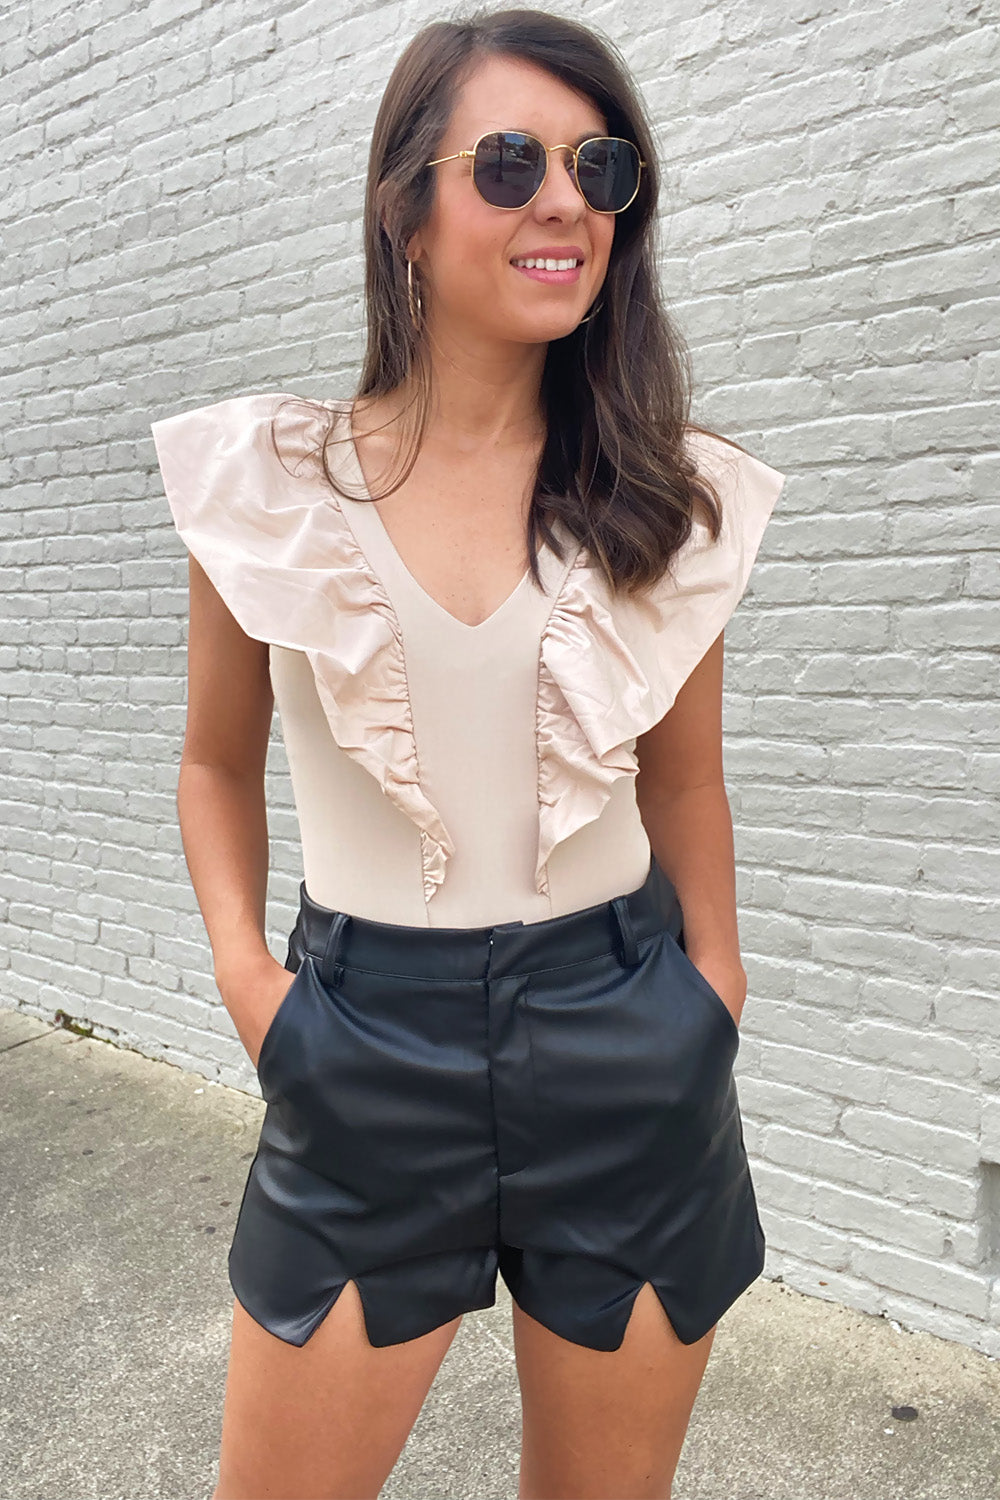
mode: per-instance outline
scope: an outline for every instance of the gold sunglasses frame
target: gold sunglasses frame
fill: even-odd
[[[536,142],[545,153],[546,168],[538,187],[525,204],[512,207],[490,203],[480,191],[473,171],[471,179],[478,194],[490,207],[501,211],[520,212],[534,201],[546,181],[549,167],[549,157],[552,152],[565,149],[572,153],[574,185],[590,211],[612,216],[625,211],[633,202],[639,191],[642,171],[648,164],[640,157],[635,190],[627,203],[618,209],[602,210],[593,208],[579,187],[578,161],[579,153],[586,145],[596,140],[622,141],[638,152],[635,143],[626,138],[601,135],[590,137],[575,147],[567,143],[547,147],[529,132],[511,130],[508,133],[521,135]],[[427,167],[455,159],[470,158],[474,160],[479,143],[488,136],[505,132],[496,129],[483,132],[471,148],[425,163]]]

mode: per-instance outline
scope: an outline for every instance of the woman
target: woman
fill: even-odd
[[[228,1261],[235,1301],[219,1480],[213,1497],[375,1497],[395,1463],[464,1312],[494,1304],[497,1270],[510,1288],[524,1422],[520,1497],[666,1497],[719,1317],[762,1271],[764,1250],[732,1073],[746,986],[737,933],[732,827],[721,767],[723,628],[741,596],[784,476],[736,446],[690,425],[683,349],[658,299],[655,260],[657,169],[651,132],[624,64],[590,29],[541,11],[517,10],[428,25],[395,65],[374,127],[365,218],[370,340],[357,398],[313,401],[285,392],[234,397],[153,423],[165,491],[190,556],[189,713],[178,794],[185,853],[210,938],[218,986],[268,1102]],[[268,846],[263,780],[274,693],[278,701],[302,837],[305,878],[284,968],[264,941]]]

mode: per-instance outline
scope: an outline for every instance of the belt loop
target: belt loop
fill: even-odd
[[[350,918],[346,912],[336,912],[332,919],[320,965],[320,978],[325,985],[334,986],[343,980],[343,965],[337,960],[345,927]]]
[[[612,899],[611,903],[618,925],[621,941],[621,953],[622,961],[626,967],[635,967],[639,962],[638,945],[626,897],[620,896]]]

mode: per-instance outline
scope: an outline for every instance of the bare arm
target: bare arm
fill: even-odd
[[[654,855],[676,888],[683,912],[686,953],[729,1006],[738,1023],[745,1000],[747,981],[741,958],[737,922],[734,845],[731,812],[724,783],[722,745],[722,697],[724,638],[721,633],[681,688],[671,709],[658,724],[637,740],[636,752],[640,768],[636,784],[637,801]]]
[[[185,858],[210,942],[217,985],[251,1057],[276,1006],[273,977],[269,988],[264,976],[278,968],[287,987],[290,977],[269,953],[264,928],[269,855],[264,776],[274,702],[268,667],[268,646],[244,634],[195,557],[189,555],[190,621],[188,643],[188,699],[186,728],[178,783],[177,804]]]

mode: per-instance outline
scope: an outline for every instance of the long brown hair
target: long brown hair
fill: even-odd
[[[614,592],[639,590],[658,581],[690,533],[695,504],[702,503],[713,540],[722,527],[720,498],[684,448],[685,427],[706,431],[689,422],[692,378],[689,351],[663,304],[656,267],[659,175],[653,132],[627,65],[613,45],[579,22],[546,11],[518,8],[499,10],[476,9],[463,18],[433,21],[416,34],[397,60],[381,99],[370,147],[364,214],[368,341],[356,399],[385,397],[403,387],[415,391],[413,436],[400,478],[371,499],[380,500],[397,490],[412,470],[422,444],[432,393],[432,372],[421,318],[414,326],[408,293],[405,247],[430,212],[437,176],[424,164],[436,156],[461,86],[483,59],[501,54],[534,63],[591,99],[605,117],[609,134],[633,140],[645,162],[637,197],[617,218],[606,278],[598,294],[595,315],[548,345],[540,390],[546,433],[528,516],[528,555],[532,578],[541,587],[536,551],[540,537],[563,557],[550,523],[558,517],[583,546]],[[334,492],[349,495],[326,461],[336,419],[328,404],[306,402],[330,420],[317,457]]]

